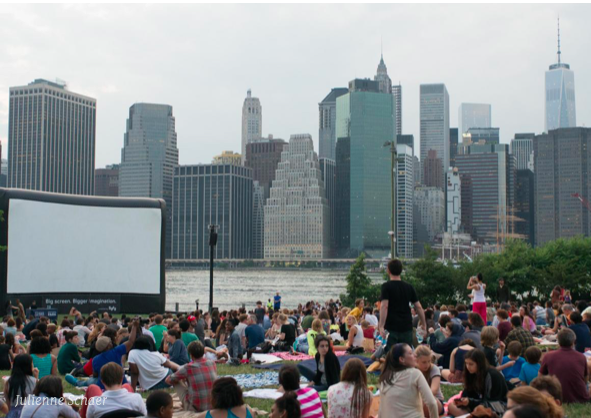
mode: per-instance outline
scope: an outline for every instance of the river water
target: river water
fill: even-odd
[[[282,307],[295,308],[299,304],[311,300],[325,301],[331,298],[337,299],[340,294],[345,292],[347,270],[285,270],[277,269],[269,270],[259,269],[225,270],[220,269],[214,272],[214,306],[222,309],[234,309],[244,305],[248,308],[253,308],[258,300],[265,302],[279,291],[282,297]],[[181,311],[193,309],[197,298],[201,309],[207,309],[209,298],[209,270],[168,270],[166,274],[166,310],[174,310],[177,301]]]

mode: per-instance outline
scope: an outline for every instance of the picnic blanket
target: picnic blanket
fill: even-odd
[[[342,369],[347,360],[351,358],[358,358],[362,360],[366,367],[372,364],[372,360],[368,357],[353,355],[340,355],[338,359]],[[315,359],[311,358],[309,360],[305,360],[300,363],[299,366],[309,369],[315,373],[316,371],[316,364]],[[259,369],[275,370],[279,370],[283,364],[278,364],[273,364],[253,365],[252,367]]]
[[[267,386],[278,386],[278,372],[274,371],[265,372],[254,374],[239,374],[235,375],[219,376],[222,377],[231,377],[235,379],[240,387],[245,388],[261,388]],[[307,384],[308,380],[304,377],[300,379]],[[275,365],[272,364],[268,366]]]
[[[289,352],[277,352],[273,353],[270,353],[271,356],[275,356],[285,361],[303,361],[312,359],[315,357],[302,353],[295,352],[292,354]],[[347,355],[347,351],[334,351],[335,355],[339,356],[343,356]]]
[[[277,356],[276,356],[269,354],[260,354],[254,353],[251,358],[255,361],[259,361],[263,364],[269,364],[277,362],[279,362],[282,360]]]

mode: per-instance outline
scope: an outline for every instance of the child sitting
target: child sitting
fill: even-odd
[[[367,320],[363,320],[362,322],[361,320],[361,327],[363,331],[364,338],[375,340],[374,335],[375,331],[375,327],[370,326],[370,324]]]
[[[481,343],[488,362],[490,366],[497,368],[501,359],[502,361],[504,345],[502,342],[499,342],[499,333],[498,329],[492,326],[487,326],[482,329],[481,334]]]
[[[525,352],[525,358],[527,362],[522,366],[521,371],[519,375],[519,379],[523,384],[529,385],[533,379],[537,377],[541,366],[540,361],[542,354],[541,350],[535,346],[530,346]]]
[[[502,364],[499,368],[502,372],[507,382],[514,385],[519,382],[519,377],[523,364],[526,362],[524,358],[520,356],[522,349],[522,345],[517,341],[513,341],[508,345],[507,350],[510,355],[503,357]]]

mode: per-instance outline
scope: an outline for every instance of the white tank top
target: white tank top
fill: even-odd
[[[474,302],[486,302],[485,293],[485,289],[483,284],[480,285],[480,290],[478,290],[478,288],[473,289],[474,293]]]
[[[353,347],[362,347],[363,345],[364,338],[363,331],[360,325],[356,324],[358,325],[353,326],[357,329],[357,332],[353,340]]]

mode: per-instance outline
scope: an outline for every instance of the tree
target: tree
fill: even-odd
[[[349,273],[346,278],[347,283],[346,290],[346,294],[341,294],[340,298],[344,305],[349,306],[353,306],[356,299],[361,298],[365,298],[373,293],[371,279],[367,276],[366,271],[365,260],[366,256],[365,253],[361,253],[357,258],[355,262],[351,267]]]

